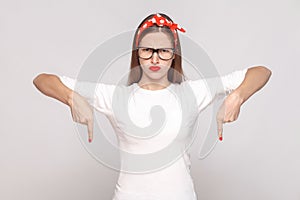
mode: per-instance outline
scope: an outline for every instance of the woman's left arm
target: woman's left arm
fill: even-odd
[[[255,66],[257,67],[252,67],[248,69],[245,75],[245,77],[243,81],[239,87],[234,90],[232,95],[236,95],[240,100],[241,104],[248,100],[249,97],[251,96],[263,87],[268,81],[272,73],[269,69],[263,66]]]
[[[222,140],[223,124],[224,123],[235,121],[238,117],[240,110],[241,105],[251,97],[255,93],[261,89],[268,81],[272,73],[269,69],[263,66],[257,66],[249,68],[246,72],[245,77],[241,84],[233,91],[227,96],[219,110],[217,116],[218,129],[219,139]]]

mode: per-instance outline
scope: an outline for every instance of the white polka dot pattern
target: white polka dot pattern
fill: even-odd
[[[154,25],[155,24],[159,26],[166,26],[170,28],[173,33],[174,37],[175,47],[177,44],[178,39],[177,36],[177,31],[175,30],[178,30],[182,32],[185,32],[185,29],[184,29],[177,24],[170,21],[159,14],[157,12],[157,14],[153,16],[153,17],[142,24],[142,25],[139,29],[139,30],[137,34],[136,41],[136,46],[138,46],[139,38],[140,34],[146,29]]]

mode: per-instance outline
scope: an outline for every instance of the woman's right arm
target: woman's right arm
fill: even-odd
[[[72,107],[72,100],[73,90],[72,90],[64,85],[61,81],[57,75],[51,74],[41,73],[43,74],[40,74],[34,78],[33,83],[38,90],[47,96],[54,98],[71,107]]]
[[[37,89],[47,96],[54,98],[69,106],[71,110],[73,121],[83,124],[87,125],[88,131],[89,142],[91,142],[93,137],[93,111],[90,105],[85,98],[76,92],[69,88],[63,84],[58,76],[51,74],[42,73],[38,75],[38,76],[34,78],[33,83]]]

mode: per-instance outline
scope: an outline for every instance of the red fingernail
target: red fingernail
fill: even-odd
[[[89,138],[89,143],[91,143],[92,139]]]
[[[221,135],[219,138],[220,141],[223,141],[221,140],[223,139]]]

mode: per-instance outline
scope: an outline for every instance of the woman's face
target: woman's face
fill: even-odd
[[[148,81],[152,81],[156,82],[159,81],[167,81],[167,76],[169,68],[170,69],[172,62],[175,57],[175,53],[172,58],[168,60],[163,60],[159,57],[158,52],[153,52],[153,54],[151,58],[147,59],[139,58],[140,65],[143,71],[142,79],[148,79]],[[168,48],[174,48],[171,38],[169,37],[167,33],[159,32],[152,32],[154,33],[149,33],[142,38],[140,42],[139,47],[146,47],[155,49]],[[155,70],[155,68],[159,67],[159,70]],[[141,48],[139,51],[141,52]],[[147,49],[144,51],[148,51]]]

